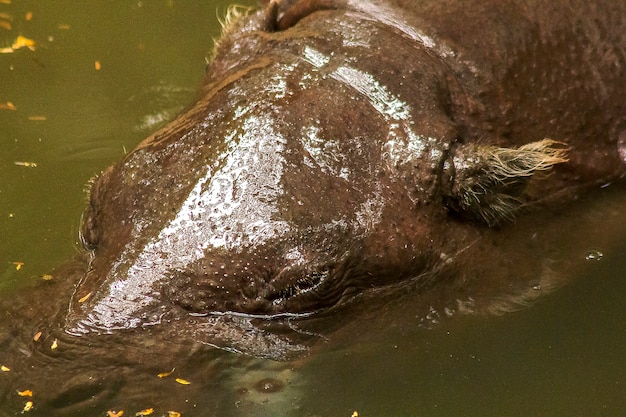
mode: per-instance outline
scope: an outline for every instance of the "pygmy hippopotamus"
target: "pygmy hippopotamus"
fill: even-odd
[[[343,306],[357,303],[363,294],[401,289],[429,291],[441,284],[479,282],[488,266],[473,263],[494,239],[506,240],[507,229],[519,218],[577,198],[583,191],[620,180],[626,172],[626,76],[626,3],[612,0],[425,0],[272,0],[256,13],[231,9],[223,35],[217,44],[197,101],[174,121],[139,144],[136,149],[93,181],[80,235],[86,251],[69,267],[54,273],[62,298],[51,306],[53,319],[27,326],[28,338],[39,329],[48,340],[74,341],[74,350],[147,329],[162,337],[174,335],[232,351],[279,358],[304,348],[284,336],[285,328],[323,316],[336,321]],[[541,275],[541,263],[528,262],[499,274],[510,289],[518,275]]]
[[[581,189],[619,179],[625,172],[623,145],[626,136],[624,92],[624,5],[613,2],[577,3],[518,1],[492,3],[375,1],[274,1],[262,11],[230,23],[218,45],[198,103],[168,126],[145,140],[121,162],[100,175],[91,188],[91,201],[84,218],[82,238],[92,258],[69,303],[65,329],[72,335],[103,333],[151,325],[192,315],[243,314],[268,317],[305,316],[339,306],[365,290],[409,281],[430,280],[434,271],[454,267],[456,254],[476,239],[485,227],[502,225],[515,218],[524,208],[574,196]]]

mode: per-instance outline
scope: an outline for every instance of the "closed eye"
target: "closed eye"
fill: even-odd
[[[270,27],[275,31],[284,31],[296,25],[299,21],[316,12],[326,10],[335,10],[339,8],[338,0],[272,0],[269,5],[267,13],[270,21]]]

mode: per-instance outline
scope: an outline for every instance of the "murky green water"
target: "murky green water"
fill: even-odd
[[[413,334],[373,346],[354,347],[352,351],[329,355],[314,363],[315,391],[308,393],[308,399],[320,407],[322,415],[349,415],[347,408],[351,407],[368,416],[621,416],[626,409],[626,361],[624,354],[626,331],[624,302],[626,273],[626,245],[622,244],[609,261],[593,267],[587,276],[544,299],[529,309],[499,317],[462,318],[429,330],[424,329]]]
[[[0,28],[0,48],[9,46],[19,34],[36,42],[34,51],[23,48],[11,54],[0,54],[0,107],[10,101],[16,109],[0,109],[0,288],[6,293],[46,272],[77,251],[77,231],[86,196],[83,190],[89,179],[115,161],[192,100],[204,70],[204,59],[219,31],[215,9],[224,11],[226,2],[210,2],[166,0],[136,1],[14,1],[10,4],[0,3],[0,14],[10,15],[12,30]],[[415,329],[382,341],[357,344],[343,349],[320,352],[298,368],[298,387],[259,406],[259,415],[295,415],[350,416],[356,409],[360,416],[618,416],[626,414],[626,256],[626,237],[617,248],[601,248],[606,256],[591,266],[584,276],[529,309],[499,317],[463,317],[429,329]],[[239,413],[235,405],[223,415]],[[14,262],[24,262],[19,271]]]
[[[0,4],[0,12],[13,17],[12,30],[0,29],[0,47],[10,46],[18,34],[36,41],[35,52],[24,48],[12,54],[0,54],[0,103],[13,102],[15,110],[0,110],[0,178],[0,230],[3,236],[0,257],[8,262],[0,266],[4,284],[40,274],[73,253],[77,227],[86,197],[83,191],[89,179],[121,156],[192,100],[204,71],[205,58],[220,30],[216,17],[219,10],[225,11],[225,2],[164,1],[89,1],[85,2],[63,1],[46,2],[16,1],[8,5]],[[12,261],[24,262],[24,268],[16,275]],[[15,162],[35,162],[36,168],[15,165]],[[25,19],[26,12],[33,12],[30,22]],[[95,70],[96,60],[102,68]]]

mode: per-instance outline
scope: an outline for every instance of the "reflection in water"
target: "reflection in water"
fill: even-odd
[[[467,317],[441,323],[429,329],[416,329],[384,339],[313,357],[311,362],[301,372],[307,375],[310,396],[306,396],[304,409],[313,410],[320,415],[331,415],[347,407],[357,409],[361,415],[417,415],[440,416],[463,415],[498,415],[517,416],[540,415],[598,415],[619,416],[626,407],[623,391],[625,359],[623,353],[626,332],[624,298],[626,291],[624,253],[626,246],[622,244],[605,253],[603,260],[580,266],[586,272],[572,283],[540,301],[531,308],[498,317]],[[584,257],[584,252],[571,255]]]

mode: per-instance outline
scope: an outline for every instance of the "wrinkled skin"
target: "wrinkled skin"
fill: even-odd
[[[576,199],[583,191],[621,179],[625,173],[626,123],[626,78],[626,5],[613,1],[402,1],[283,0],[230,24],[218,46],[197,103],[169,125],[144,141],[121,162],[105,171],[94,183],[81,234],[87,251],[73,263],[55,272],[56,282],[35,290],[33,297],[53,297],[47,312],[29,312],[27,307],[5,312],[2,321],[12,321],[3,348],[15,354],[14,367],[26,373],[29,369],[58,392],[50,392],[49,409],[62,409],[72,395],[87,399],[64,413],[78,412],[115,397],[123,381],[162,371],[178,358],[190,359],[190,344],[215,346],[256,356],[286,358],[305,350],[321,334],[339,326],[337,316],[346,305],[370,304],[403,290],[451,298],[488,298],[511,290],[514,305],[517,290],[544,273],[542,260],[520,264],[513,254],[526,226],[553,233],[542,224],[526,224],[523,211],[483,218],[464,206],[459,195],[467,179],[486,174],[476,162],[488,146],[511,150],[549,137],[559,142],[557,160],[546,168],[550,175],[529,174],[515,178],[509,191],[529,214]],[[495,247],[512,257],[496,266],[482,262]],[[487,186],[478,203],[489,207],[495,192]],[[222,354],[198,350],[209,364]],[[55,338],[69,347],[55,351],[47,349]],[[209,365],[198,372],[208,381],[214,376]],[[38,331],[44,331],[39,343],[29,339]],[[81,359],[87,354],[96,358],[88,365]],[[156,354],[165,359],[156,364],[149,359]],[[146,339],[164,342],[145,346]]]

